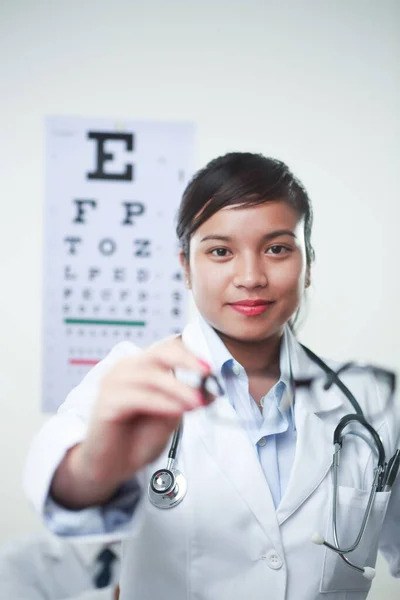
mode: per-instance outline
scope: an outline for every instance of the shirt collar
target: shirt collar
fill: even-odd
[[[200,326],[205,338],[210,351],[210,353],[213,359],[213,366],[215,373],[218,377],[223,374],[222,370],[225,363],[231,360],[234,360],[231,354],[221,339],[213,328],[199,315]]]

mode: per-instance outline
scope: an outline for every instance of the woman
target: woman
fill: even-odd
[[[353,412],[338,388],[310,390],[302,387],[294,393],[293,380],[321,375],[320,368],[310,360],[287,326],[294,319],[310,279],[313,250],[311,244],[312,209],[305,189],[282,162],[247,153],[232,153],[214,160],[195,176],[183,195],[176,229],[181,246],[180,260],[199,314],[180,337],[164,340],[141,352],[129,343],[119,344],[71,393],[57,415],[47,423],[33,445],[26,469],[27,492],[51,529],[62,535],[119,533],[125,537],[120,600],[136,599],[207,600],[262,600],[364,599],[371,583],[346,565],[336,553],[310,542],[314,530],[331,539],[331,516],[333,432],[342,415]],[[342,545],[351,543],[357,535],[373,479],[374,457],[368,445],[356,440],[345,444],[339,491],[338,512]],[[379,540],[395,575],[400,576],[400,499],[397,485],[388,508],[390,492],[378,492],[364,538],[351,558],[358,564],[374,567]],[[167,466],[170,437],[182,420],[183,432],[176,463],[189,481],[185,500],[167,511],[151,504],[146,491],[153,473]],[[375,382],[364,376],[347,382],[379,433],[391,457],[399,437],[398,415],[388,409],[377,412],[378,394]],[[223,384],[226,393],[212,403],[184,377],[192,371],[204,376],[213,373]]]

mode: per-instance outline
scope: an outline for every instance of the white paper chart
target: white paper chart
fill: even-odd
[[[127,339],[144,348],[155,340],[182,330],[187,314],[187,299],[178,258],[178,246],[175,231],[177,209],[183,192],[193,172],[194,157],[194,128],[191,124],[175,123],[131,122],[117,123],[113,120],[53,117],[46,121],[46,206],[45,215],[43,411],[54,412],[69,392],[97,362],[103,358],[116,343]]]

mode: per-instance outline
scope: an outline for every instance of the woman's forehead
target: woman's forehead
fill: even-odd
[[[240,204],[224,207],[215,213],[201,225],[193,235],[197,234],[201,235],[211,230],[218,230],[218,234],[221,230],[240,233],[245,228],[251,228],[255,233],[258,229],[264,231],[279,228],[289,229],[293,231],[301,224],[303,220],[296,209],[287,202],[278,200],[251,206]]]

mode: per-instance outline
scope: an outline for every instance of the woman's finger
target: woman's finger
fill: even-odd
[[[180,380],[174,376],[174,374],[161,368],[148,368],[136,374],[132,374],[132,377],[129,383],[133,393],[139,389],[162,394],[169,398],[173,399],[183,405],[184,408],[188,410],[198,407],[202,404],[202,397],[200,387],[195,383],[200,383],[201,377],[195,378],[194,384],[189,384]]]
[[[180,368],[198,373],[202,376],[210,374],[210,366],[202,359],[198,357],[184,345],[180,336],[173,339],[169,338],[152,346],[149,350],[149,355],[153,361],[155,361],[167,369],[173,370]],[[146,353],[144,353],[140,356],[143,358]]]
[[[182,416],[184,411],[188,410],[185,405],[174,397],[167,396],[166,394],[148,390],[147,389],[137,390],[133,396],[131,389],[125,387],[124,389],[114,390],[113,401],[103,403],[97,417],[103,421],[125,421],[133,418],[139,415],[149,415],[170,417],[174,416],[178,417]]]

